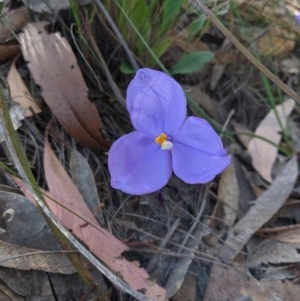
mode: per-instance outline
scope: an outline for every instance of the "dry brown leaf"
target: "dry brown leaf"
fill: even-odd
[[[10,38],[13,37],[13,34],[22,29],[26,24],[30,22],[30,14],[29,10],[25,7],[21,7],[10,12],[1,20],[0,25],[0,42],[2,43],[6,41]]]
[[[25,85],[14,64],[12,64],[11,68],[8,73],[7,82],[9,86],[10,93],[10,97],[12,100],[10,104],[9,111],[10,117],[13,124],[14,129],[18,129],[22,125],[20,121],[27,117],[31,116],[33,111],[35,114],[42,112],[38,106],[31,97],[30,93]],[[0,142],[4,140],[3,134],[0,128]]]
[[[0,61],[3,61],[14,58],[15,57],[21,52],[20,47],[19,45],[16,45],[8,43],[6,44],[4,44],[0,45]]]
[[[29,61],[28,66],[36,83],[42,88],[42,94],[46,102],[59,121],[69,134],[78,142],[90,148],[97,149],[106,149],[107,143],[100,135],[101,122],[95,105],[88,100],[87,93],[87,88],[73,52],[66,39],[61,37],[59,33],[51,34],[47,34],[44,28],[46,24],[42,23],[28,24],[20,36],[20,42],[23,55],[26,61]]]
[[[293,188],[298,175],[298,169],[297,160],[294,156],[287,164],[283,171],[274,181],[271,185],[255,202],[244,217],[230,230],[224,244],[220,250],[219,256],[224,262],[228,262],[234,259],[236,256],[245,245],[254,233],[264,225],[282,206],[290,194]]]
[[[23,80],[15,66],[15,61],[11,66],[7,77],[7,81],[9,85],[10,89],[10,95],[12,99],[15,103],[18,103],[21,107],[25,109],[25,116],[23,117],[28,117],[32,116],[33,113],[37,114],[41,112],[40,108],[39,107],[32,97]]]
[[[221,176],[220,181],[218,188],[218,198],[223,204],[224,215],[223,219],[225,224],[230,228],[234,223],[236,219],[238,210],[239,202],[239,197],[240,193],[236,176],[235,172],[234,163],[232,162],[228,168],[223,172]]]
[[[1,250],[0,257],[0,266],[9,268],[13,268],[23,270],[36,270],[54,273],[69,274],[76,273],[73,266],[65,253],[58,251],[43,251],[41,250],[22,247],[0,240],[0,246]]]
[[[166,300],[166,291],[151,280],[149,275],[144,269],[140,268],[132,262],[127,261],[122,255],[124,251],[128,250],[127,246],[117,239],[105,229],[99,226],[94,216],[87,206],[76,187],[56,157],[50,146],[46,139],[44,151],[44,164],[45,174],[51,197],[55,200],[59,201],[60,205],[47,198],[47,202],[50,208],[59,221],[67,228],[70,229],[75,236],[86,244],[93,253],[113,271],[121,276],[123,280],[127,282],[133,289],[143,291],[145,295],[156,300]],[[62,205],[72,211],[73,213],[63,208]]]
[[[248,146],[248,151],[252,159],[253,166],[258,173],[267,181],[272,182],[272,175],[271,177],[272,168],[277,156],[277,148],[271,144],[259,138],[253,138],[250,142]],[[274,110],[271,110],[266,116],[260,123],[254,134],[265,138],[277,145],[281,139],[281,134],[279,133],[281,130],[280,124],[278,121]],[[282,126],[284,129],[287,123],[287,118],[292,111],[294,107],[295,103],[292,99],[289,99],[282,104],[275,107]]]

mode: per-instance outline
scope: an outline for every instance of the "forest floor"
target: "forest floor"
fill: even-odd
[[[259,0],[254,1],[232,0],[198,1],[176,0],[54,1],[12,1],[3,1],[0,28],[1,95],[0,100],[0,172],[0,301],[88,301],[163,300],[182,301],[241,301],[298,300],[300,292],[300,189],[298,159],[300,147],[300,6],[297,0]],[[167,185],[158,191],[142,195],[130,195],[111,187],[108,157],[110,147],[117,139],[134,130],[126,106],[126,90],[136,71],[144,67],[160,70],[174,77],[187,95],[188,115],[207,119],[219,134],[232,162],[226,170],[206,184],[187,184],[173,174]]]

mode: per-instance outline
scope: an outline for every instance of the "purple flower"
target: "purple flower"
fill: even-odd
[[[229,165],[230,159],[226,152],[218,135],[206,120],[195,117],[186,117],[186,100],[185,95],[181,87],[174,79],[162,72],[145,68],[138,71],[128,87],[126,100],[129,113],[135,131],[123,136],[113,143],[109,152],[108,165],[110,171],[112,187],[119,189],[129,194],[140,195],[156,191],[166,185],[173,171],[177,177],[190,184],[209,182]]]

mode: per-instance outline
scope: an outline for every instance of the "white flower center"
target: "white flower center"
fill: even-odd
[[[164,150],[169,150],[173,147],[173,143],[167,140],[167,141],[162,142],[161,145],[161,149]]]
[[[164,150],[170,150],[172,148],[173,144],[173,143],[169,141],[167,135],[164,133],[162,133],[162,134],[156,137],[155,141],[156,143],[161,145],[161,149]]]

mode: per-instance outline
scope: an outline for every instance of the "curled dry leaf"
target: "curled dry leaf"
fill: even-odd
[[[279,133],[281,130],[280,124],[281,123],[282,127],[285,128],[287,123],[287,118],[293,110],[295,103],[291,98],[282,104],[277,106],[274,110],[270,111],[266,116],[260,123],[255,131],[255,135],[263,137],[267,139],[277,145],[281,139],[281,134]],[[253,138],[250,142],[248,146],[248,151],[252,159],[253,166],[258,173],[268,182],[272,182],[272,178],[271,174],[273,165],[276,159],[278,149],[273,145],[265,141],[260,138]],[[280,122],[279,122],[275,113],[276,109]]]
[[[69,134],[78,142],[90,148],[97,149],[106,149],[107,143],[100,135],[101,122],[95,105],[88,100],[87,93],[87,88],[73,52],[66,39],[61,37],[59,33],[51,34],[47,34],[44,28],[45,22],[29,24],[24,28],[24,33],[20,35],[20,42],[23,55],[26,61],[28,61],[28,66],[36,83],[42,88],[42,94],[45,101],[59,121]]]
[[[129,248],[125,245],[105,229],[99,226],[94,216],[87,206],[78,190],[56,157],[50,146],[49,142],[46,139],[44,153],[44,166],[47,182],[52,199],[47,198],[47,202],[50,208],[59,221],[67,228],[71,230],[74,235],[88,246],[90,250],[112,270],[121,276],[123,280],[127,282],[133,289],[143,291],[147,297],[160,301],[166,300],[166,291],[151,280],[149,275],[144,269],[140,268],[133,263],[126,260],[121,254]],[[59,201],[59,204],[53,201],[53,199]]]

